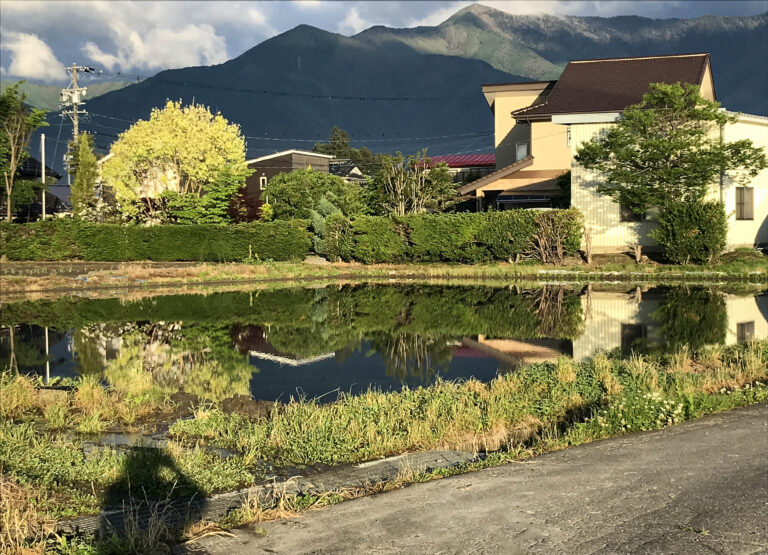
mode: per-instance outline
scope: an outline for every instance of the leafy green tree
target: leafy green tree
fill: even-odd
[[[399,151],[393,156],[385,156],[382,160],[381,168],[367,188],[367,201],[372,212],[384,215],[401,215],[441,210],[456,196],[456,186],[445,163],[433,165],[425,150],[406,157]]]
[[[707,100],[700,96],[698,87],[691,85],[653,83],[641,103],[626,108],[621,119],[603,135],[584,144],[577,153],[576,160],[586,169],[599,171],[605,177],[597,186],[598,192],[608,196],[637,212],[681,202],[695,202],[703,199],[719,174],[731,171],[736,182],[747,182],[768,165],[765,153],[748,139],[725,143],[720,138],[717,128],[736,121],[738,117],[720,110],[719,103]]]
[[[90,134],[82,133],[75,142],[73,150],[75,162],[74,182],[71,191],[71,200],[73,215],[77,218],[82,218],[85,212],[94,206],[97,200],[95,189],[98,173],[97,160],[93,150],[93,138]]]
[[[245,161],[245,142],[239,126],[230,123],[220,114],[213,115],[207,107],[195,104],[183,107],[180,102],[169,101],[163,109],[154,109],[149,120],[138,121],[111,146],[111,157],[101,166],[104,182],[112,188],[121,207],[128,215],[140,219],[148,217],[156,218],[156,203],[145,199],[157,199],[165,190],[175,191],[182,195],[203,196],[208,187],[220,177],[223,166],[241,167]]]
[[[192,194],[182,194],[176,191],[166,191],[161,195],[164,205],[165,215],[164,219],[170,223],[189,224],[225,224],[233,222],[233,211],[237,209],[234,204],[238,191],[244,186],[246,178],[253,172],[244,165],[237,166],[230,165],[221,167],[216,175],[205,187],[200,196]]]
[[[348,183],[339,177],[308,169],[285,173],[279,174],[268,182],[262,196],[267,199],[272,210],[272,218],[277,219],[307,219],[311,217],[311,211],[318,209],[321,199],[330,203],[347,216],[363,213],[362,191],[360,185],[353,183]]]
[[[0,97],[0,171],[3,175],[5,188],[6,210],[6,221],[12,221],[13,213],[13,194],[16,172],[25,159],[29,156],[29,142],[32,134],[36,129],[49,125],[45,120],[46,111],[28,107],[25,103],[26,95],[19,92],[18,88],[25,81],[21,81],[14,85],[7,87]]]

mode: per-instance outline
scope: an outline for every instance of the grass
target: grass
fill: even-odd
[[[387,264],[365,265],[357,263],[334,263],[319,265],[291,262],[252,264],[206,264],[164,265],[139,263],[125,263],[102,270],[90,263],[82,263],[82,275],[73,277],[71,269],[78,263],[62,263],[68,272],[57,273],[55,264],[46,265],[47,275],[40,275],[40,263],[7,263],[0,281],[6,294],[30,293],[51,290],[61,290],[160,286],[174,284],[197,284],[231,282],[253,282],[291,279],[296,280],[328,279],[337,280],[387,278],[496,278],[522,280],[548,277],[594,281],[624,279],[637,281],[676,282],[694,279],[700,281],[741,281],[768,282],[768,257],[752,249],[738,249],[722,256],[719,261],[706,266],[647,263],[637,264],[624,255],[595,255],[593,265],[588,266],[575,256],[562,266],[545,265],[535,262],[458,265],[433,263],[417,264]]]
[[[253,421],[236,414],[227,414],[215,409],[199,410],[194,419],[177,421],[169,432],[182,441],[203,441],[240,452],[247,460],[268,460],[280,465],[293,465],[354,463],[409,451],[442,448],[481,452],[514,448],[549,429],[577,427],[587,418],[604,418],[610,425],[605,428],[612,434],[622,432],[622,421],[627,421],[625,432],[653,429],[658,418],[671,418],[659,408],[671,403],[680,408],[669,424],[719,410],[724,410],[766,398],[766,387],[753,385],[768,382],[768,342],[763,341],[740,347],[711,349],[696,358],[685,353],[652,358],[635,355],[626,360],[602,356],[579,364],[564,358],[556,364],[534,364],[498,377],[486,384],[473,380],[462,382],[439,382],[431,386],[392,393],[372,391],[356,396],[341,395],[338,401],[324,406],[312,400],[296,401],[274,410],[270,417]],[[607,436],[590,419],[589,435],[593,440]],[[639,402],[650,394],[655,403]],[[621,410],[612,405],[614,398],[623,404]],[[623,414],[624,407],[641,415]]]
[[[149,447],[85,449],[75,429],[94,425],[109,413],[110,425],[121,422],[116,406],[127,405],[129,396],[85,379],[54,403],[44,404],[31,378],[4,375],[0,381],[0,510],[0,548],[8,550],[25,548],[70,553],[143,552],[185,537],[222,532],[223,528],[257,523],[363,495],[528,458],[546,452],[624,434],[657,429],[707,414],[768,401],[768,340],[742,346],[708,347],[694,354],[687,349],[669,355],[617,357],[603,354],[580,364],[564,357],[556,363],[532,364],[489,381],[439,382],[431,386],[392,393],[370,391],[358,396],[341,395],[337,401],[324,405],[306,399],[275,407],[269,416],[253,418],[223,412],[211,404],[198,408],[193,419],[176,421],[170,429],[175,440],[162,449]],[[363,489],[339,490],[316,495],[294,496],[279,492],[269,499],[253,499],[217,523],[195,524],[183,537],[164,524],[161,510],[148,531],[134,526],[125,537],[106,539],[106,544],[75,538],[58,538],[50,534],[50,523],[79,514],[92,514],[105,504],[140,499],[169,499],[183,495],[230,491],[265,478],[258,470],[265,461],[276,466],[354,463],[406,452],[432,449],[457,449],[484,454],[479,460],[453,468],[430,471],[407,469],[395,480]],[[211,445],[230,449],[230,457],[208,449]]]

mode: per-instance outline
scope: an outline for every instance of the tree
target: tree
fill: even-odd
[[[584,144],[577,153],[575,160],[587,169],[599,171],[605,177],[598,185],[597,190],[636,212],[681,202],[697,202],[704,198],[717,176],[726,172],[735,172],[734,178],[738,182],[747,182],[768,165],[765,153],[746,139],[727,143],[720,140],[718,128],[736,121],[737,117],[720,110],[719,103],[707,100],[700,96],[698,87],[691,85],[653,83],[639,104],[628,107],[619,121],[607,133]]]
[[[27,94],[19,93],[18,88],[25,81],[21,81],[16,84],[6,88],[4,92],[0,97],[0,171],[3,175],[6,200],[6,221],[12,221],[13,208],[12,210],[14,182],[16,173],[21,164],[28,156],[29,142],[32,134],[36,129],[49,125],[45,120],[46,111],[28,107],[24,102]]]
[[[139,121],[120,136],[111,149],[112,157],[102,165],[102,175],[105,183],[113,189],[121,208],[131,216],[140,218],[158,218],[156,199],[165,191],[175,191],[182,195],[203,196],[209,185],[217,179],[222,168],[227,165],[242,167],[245,160],[245,141],[238,125],[231,124],[219,113],[213,115],[207,107],[195,104],[182,107],[180,102],[168,101],[163,109],[153,109],[150,119]]]
[[[362,213],[364,208],[361,187],[354,183],[348,183],[339,177],[308,169],[279,174],[270,180],[261,195],[268,200],[273,219],[307,219],[311,217],[311,211],[318,211],[322,199],[332,204],[346,216]]]
[[[182,194],[176,191],[165,191],[161,196],[165,213],[164,219],[170,223],[189,224],[225,224],[233,222],[234,200],[238,192],[242,188],[246,178],[253,172],[244,165],[237,166],[231,165],[221,167],[216,176],[208,183],[200,196],[192,194]]]
[[[98,174],[97,160],[93,150],[93,136],[82,132],[73,145],[74,171],[74,181],[71,191],[72,214],[77,218],[82,218],[85,212],[94,207],[96,200],[95,186]]]
[[[333,126],[327,143],[316,143],[313,148],[313,152],[332,155],[338,158],[347,158],[352,160],[361,172],[367,175],[375,173],[379,168],[384,155],[380,154],[373,154],[371,150],[364,146],[359,149],[351,147],[348,133],[337,126]]]
[[[402,215],[442,209],[456,194],[456,187],[445,163],[433,165],[425,150],[406,157],[399,151],[393,156],[385,156],[382,160],[381,168],[367,188],[368,202],[372,211],[379,214]]]

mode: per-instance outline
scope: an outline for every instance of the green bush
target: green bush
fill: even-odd
[[[665,208],[659,216],[658,227],[650,233],[662,248],[667,259],[671,262],[679,264],[695,263],[700,264],[712,262],[724,251],[727,238],[727,218],[723,204],[716,201],[710,202],[676,203]]]
[[[477,243],[477,236],[485,218],[484,214],[427,214],[406,216],[401,219],[408,229],[409,253],[409,258],[414,261],[435,262],[451,262],[474,263],[489,259],[487,250]]]
[[[373,263],[390,263],[407,261],[407,250],[406,233],[403,225],[396,220],[388,217],[366,216],[358,216],[351,221],[350,232],[352,234],[350,259],[368,264]]]
[[[488,249],[491,259],[502,260],[512,259],[529,249],[536,226],[535,212],[526,210],[509,210],[497,212],[489,212],[485,214],[477,237],[478,241]]]
[[[309,251],[312,242],[303,221],[258,222],[228,226],[206,225],[161,225],[148,227],[90,223],[72,220],[56,220],[23,225],[3,223],[0,227],[0,250],[9,260],[52,260],[125,261],[151,260],[160,261],[204,261],[215,262],[242,261],[250,256],[278,261],[304,258]]]

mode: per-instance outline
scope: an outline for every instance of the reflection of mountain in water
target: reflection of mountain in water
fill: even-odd
[[[388,389],[429,383],[440,376],[455,380],[472,376],[482,380],[524,364],[555,361],[560,355],[582,360],[602,351],[673,351],[686,344],[694,350],[708,343],[730,344],[768,336],[768,295],[748,296],[725,294],[709,288],[631,288],[610,292],[549,286],[533,289],[494,287],[392,286],[348,286],[319,289],[165,297],[120,304],[110,299],[19,303],[3,307],[0,357],[22,372],[43,374],[47,360],[52,375],[97,374],[119,389],[138,394],[156,391],[166,394],[181,389],[205,399],[217,400],[250,392],[261,398],[273,399],[295,394],[313,396],[336,390],[359,391],[372,387]],[[48,325],[49,349],[45,349],[44,328]]]

